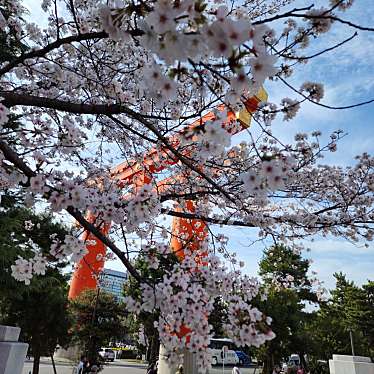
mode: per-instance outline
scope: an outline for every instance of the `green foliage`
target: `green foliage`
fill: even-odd
[[[72,331],[73,341],[80,346],[87,355],[91,364],[99,361],[98,351],[101,347],[108,346],[110,342],[123,337],[125,332],[124,329],[124,320],[126,313],[123,305],[117,302],[114,296],[99,289],[97,290],[89,290],[85,291],[77,298],[71,301],[69,307],[74,323],[74,328]]]
[[[15,27],[11,25],[9,27],[9,32],[3,31],[5,30],[0,30],[0,63],[13,60],[17,56],[27,51],[28,47],[22,43]],[[0,10],[7,21],[11,15],[12,17],[14,11],[12,7],[12,0],[6,0],[1,2]],[[25,11],[25,7],[21,10]]]
[[[264,251],[264,255],[260,263],[260,268],[259,273],[266,284],[271,284],[274,279],[282,281],[286,280],[287,276],[291,276],[293,285],[292,289],[296,292],[301,300],[316,302],[318,301],[316,295],[312,290],[312,284],[307,274],[309,269],[309,262],[307,259],[303,259],[300,254],[294,251],[290,248],[283,245],[275,245]]]
[[[227,309],[223,302],[221,298],[216,298],[214,302],[214,308],[212,312],[209,317],[208,321],[213,327],[214,338],[215,337],[225,337],[225,333],[223,327],[224,324],[228,322]]]
[[[7,194],[2,196],[0,208],[0,291],[17,289],[21,284],[12,278],[10,274],[10,266],[13,265],[18,256],[26,258],[32,257],[35,249],[41,251],[47,258],[53,262],[53,258],[49,254],[50,247],[52,243],[51,234],[62,240],[67,233],[67,229],[62,225],[53,221],[53,216],[42,214],[35,214],[31,210],[24,208],[21,194],[12,193],[8,192]],[[25,221],[30,221],[35,226],[30,230],[26,229],[25,225]],[[59,264],[58,267],[63,268],[65,264]]]
[[[318,360],[316,357],[312,356],[308,356],[308,366],[311,374],[330,374],[329,366],[328,361],[326,361]]]
[[[52,263],[47,267],[45,276],[35,276],[28,287],[11,276],[10,267],[15,261],[19,255],[25,258],[33,257],[34,250],[39,250],[45,254],[49,251],[51,243],[51,234],[55,234],[62,238],[67,232],[63,226],[53,222],[51,216],[36,214],[22,206],[22,195],[8,193],[2,197],[0,209],[0,323],[20,326],[21,330],[21,339],[29,344],[35,359],[33,373],[38,373],[38,358],[42,355],[52,355],[57,345],[66,346],[69,342],[70,319],[67,310],[67,276],[62,274],[60,268],[52,267]],[[25,227],[25,221],[30,221],[35,225],[28,231]]]
[[[57,345],[66,346],[69,342],[70,338],[68,333],[71,323],[67,310],[67,289],[68,291],[67,277],[62,275],[58,270],[49,268],[44,276],[36,276],[28,287],[19,283],[17,288],[12,288],[2,293],[0,309],[1,311],[1,323],[20,326],[21,330],[21,339],[29,343],[32,352],[34,356],[46,355],[48,356],[54,353]]]
[[[120,358],[123,359],[136,359],[138,355],[138,351],[137,350],[133,350],[127,349],[125,350],[121,350]]]
[[[345,275],[339,273],[334,275],[336,281],[336,285],[335,289],[331,291],[331,297],[327,302],[322,304],[316,318],[308,327],[308,332],[313,340],[313,346],[312,355],[315,359],[330,360],[333,354],[341,354],[352,355],[349,331],[351,330],[354,342],[355,355],[374,357],[373,340],[373,328],[374,306],[372,297],[373,283],[371,280],[361,288],[346,279]]]
[[[372,347],[371,352],[371,357],[374,357],[374,281],[368,281],[368,283],[363,285],[364,297],[365,302],[364,303],[362,317],[359,321],[357,321],[356,325],[363,333],[368,342],[370,347]]]
[[[305,312],[305,307],[307,302],[316,302],[317,298],[312,289],[312,285],[307,273],[309,268],[309,264],[307,260],[303,259],[300,254],[296,253],[289,248],[282,245],[271,247],[264,252],[264,256],[259,265],[261,275],[268,293],[267,300],[256,300],[255,305],[267,315],[272,317],[273,321],[271,326],[276,335],[275,339],[267,343],[257,350],[256,354],[260,360],[264,362],[263,374],[268,374],[272,372],[273,367],[289,357],[293,353],[298,353],[301,357],[307,352],[311,344],[305,330],[306,323],[313,318],[313,314]],[[280,285],[289,282],[287,279],[292,279],[292,287],[287,288]]]
[[[159,311],[148,312],[142,311],[137,318],[129,313],[126,321],[128,328],[128,332],[133,335],[134,339],[137,343],[139,352],[146,352],[146,359],[150,362],[155,362],[158,356],[159,342],[159,337],[157,329],[154,326],[154,322],[158,320],[159,316]],[[178,261],[177,256],[173,253],[166,256],[164,255],[160,255],[155,249],[152,254],[158,257],[159,265],[157,269],[150,268],[142,256],[137,258],[134,265],[142,279],[147,279],[149,285],[155,284],[161,280],[166,272],[172,271],[173,267]],[[129,279],[124,288],[124,296],[130,296],[136,300],[140,300],[141,294],[141,290],[137,281],[137,280],[130,276]],[[147,347],[138,343],[139,330],[143,328]]]

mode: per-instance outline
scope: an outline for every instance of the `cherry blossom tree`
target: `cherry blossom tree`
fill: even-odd
[[[0,61],[0,185],[2,189],[25,189],[27,206],[42,206],[58,215],[68,215],[105,244],[140,285],[142,294],[139,300],[127,298],[127,308],[135,313],[157,309],[159,317],[155,324],[172,361],[182,347],[197,353],[200,370],[209,365],[209,357],[206,353],[211,327],[206,320],[218,295],[228,306],[227,334],[239,345],[260,345],[273,337],[270,317],[250,305],[260,288],[257,280],[241,274],[239,261],[228,249],[224,226],[257,228],[259,239],[270,238],[276,243],[284,243],[299,252],[298,240],[318,234],[342,237],[352,241],[371,241],[373,237],[374,159],[367,154],[358,155],[355,166],[345,167],[319,165],[324,153],[335,152],[343,132],[332,132],[329,143],[321,144],[321,132],[295,134],[294,142],[287,144],[273,135],[272,122],[279,115],[286,121],[295,117],[302,104],[307,102],[333,110],[368,104],[374,100],[343,107],[332,107],[323,103],[324,89],[322,83],[307,81],[297,88],[288,83],[295,69],[301,69],[308,60],[346,46],[360,32],[372,32],[373,28],[356,24],[344,18],[354,0],[326,0],[324,8],[316,8],[309,0],[300,8],[292,7],[292,0],[244,1],[162,0],[152,1],[43,0],[40,4],[48,20],[46,29],[26,20],[21,0],[1,0],[0,29],[4,50],[14,52]],[[244,141],[236,144],[230,133],[237,133],[239,124],[232,120],[229,127],[222,126],[228,113],[242,110],[247,99],[256,95],[264,84],[288,86],[294,98],[284,97],[280,103],[264,102],[259,105]],[[172,234],[167,217],[177,217],[206,223],[209,236],[199,243],[200,249],[189,255],[186,237],[184,258],[176,264],[168,243]],[[51,252],[57,259],[78,261],[86,252],[79,230],[61,242],[56,239]],[[308,45],[328,33],[337,23],[355,31],[351,37],[312,55],[306,55]],[[164,261],[170,258],[170,268],[157,280],[140,276],[131,259],[134,253],[144,258],[150,269],[158,269],[161,255]],[[119,182],[113,174],[113,166],[124,161],[138,170],[143,185]],[[14,276],[25,283],[44,258],[20,259],[12,268]],[[214,118],[199,126],[186,126],[209,111],[214,111]],[[150,149],[154,150],[152,171],[144,157]],[[101,228],[108,222],[113,223],[107,236]],[[190,328],[186,337],[179,333],[182,326]],[[222,234],[212,230],[214,225],[222,227]],[[186,209],[187,201],[193,201],[194,209]],[[141,239],[142,245],[130,241],[134,237]],[[87,211],[94,219],[85,219]],[[18,43],[23,48],[9,48]],[[226,109],[216,110],[221,103]],[[160,180],[167,180],[160,189]]]

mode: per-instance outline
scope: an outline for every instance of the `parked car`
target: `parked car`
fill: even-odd
[[[289,357],[288,364],[290,366],[296,366],[300,365],[300,358],[298,354],[293,354]]]
[[[249,366],[251,363],[251,359],[245,352],[241,351],[235,351],[236,354],[239,360],[238,364],[240,365],[238,366]]]
[[[114,362],[115,358],[115,352],[111,349],[106,348],[102,348],[99,352],[99,354],[104,360],[105,361],[109,361]]]

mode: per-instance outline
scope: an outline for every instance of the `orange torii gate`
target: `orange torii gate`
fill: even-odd
[[[157,173],[179,162],[166,147],[159,149],[153,148],[145,154],[142,163],[134,162],[135,163],[125,162],[112,169],[110,176],[121,187],[128,185],[142,186],[151,182],[153,174]],[[77,266],[72,278],[69,293],[69,299],[75,299],[84,289],[97,289],[97,276],[103,268],[106,249],[104,244],[93,235],[85,231],[83,235],[83,240],[93,240],[96,244],[87,244],[87,253]],[[205,222],[197,219],[189,219],[173,217],[171,247],[180,259],[184,257],[184,248],[188,248],[192,252],[199,248],[199,243],[206,238],[207,232]],[[259,103],[267,100],[267,93],[262,87],[259,92],[244,103],[245,108],[238,113],[228,112],[223,126],[231,136],[249,127],[251,120],[251,114],[255,112]],[[215,118],[214,113],[210,112],[183,129],[181,133],[201,125]],[[187,200],[184,210],[188,213],[194,213],[195,205],[193,201]],[[180,139],[177,135],[167,139],[174,148],[180,144]],[[162,190],[168,180],[176,180],[178,176],[161,181],[157,184]],[[108,234],[110,227],[109,223],[100,228],[103,234]],[[94,222],[96,217],[89,213],[87,218],[90,222]],[[225,105],[221,105],[216,108],[220,111],[225,110]],[[160,164],[157,160],[161,153],[163,160]],[[238,121],[239,126],[230,126],[234,121]],[[186,151],[181,151],[181,155],[187,155]]]

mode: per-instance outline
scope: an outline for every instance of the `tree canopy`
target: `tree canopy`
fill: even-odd
[[[159,313],[157,328],[160,339],[174,361],[182,347],[198,354],[199,370],[204,371],[209,362],[206,347],[211,332],[208,320],[218,296],[228,307],[226,331],[239,345],[259,346],[274,338],[269,317],[252,306],[251,301],[262,290],[257,280],[241,273],[238,259],[228,249],[224,228],[217,233],[212,226],[239,226],[256,232],[259,240],[269,239],[297,249],[298,241],[318,234],[338,236],[353,241],[370,242],[373,237],[373,158],[367,154],[358,155],[353,165],[345,166],[323,165],[322,156],[335,152],[344,133],[335,131],[324,141],[318,128],[309,134],[300,129],[290,141],[273,135],[272,126],[275,116],[291,121],[304,103],[335,110],[341,110],[370,103],[372,99],[346,106],[334,107],[325,103],[323,83],[308,80],[305,62],[346,47],[358,34],[374,32],[373,28],[350,21],[348,15],[353,2],[349,0],[324,0],[320,9],[309,0],[301,8],[291,8],[291,0],[245,1],[210,1],[198,0],[104,1],[90,0],[58,1],[43,0],[40,5],[46,15],[47,24],[45,28],[28,20],[20,0],[12,0],[0,4],[0,24],[2,51],[0,62],[0,185],[2,189],[25,191],[25,205],[35,206],[60,215],[68,215],[107,246],[140,285],[142,300],[128,300],[128,308],[138,314],[148,310],[150,303]],[[78,262],[86,253],[86,244],[77,233],[53,239],[51,255],[62,261]],[[13,267],[13,275],[20,282],[29,283],[32,275],[38,275],[49,254],[20,258]],[[158,268],[160,261],[155,251],[170,262],[170,268],[161,279],[139,273],[131,259],[134,253],[143,256],[150,267]],[[352,36],[318,52],[311,48],[338,25],[355,32]],[[266,97],[262,86],[287,88],[288,93],[277,103]],[[175,264],[167,243],[171,238],[178,241],[185,252]],[[295,70],[306,73],[306,81],[297,87],[291,82]],[[186,225],[202,232],[198,237],[186,237],[181,228]],[[177,334],[181,326],[190,326],[189,341]],[[170,231],[168,218],[183,224]],[[234,135],[242,130],[242,142],[235,141]],[[108,234],[102,228],[112,224]]]
[[[0,261],[1,265],[0,278],[0,323],[19,326],[21,330],[21,339],[29,344],[34,359],[33,374],[37,374],[39,370],[39,360],[42,355],[49,356],[53,355],[57,346],[66,346],[70,339],[69,331],[71,323],[67,308],[68,274],[62,275],[63,264],[59,264],[50,252],[53,237],[59,236],[63,238],[67,233],[66,228],[60,224],[54,223],[52,216],[34,213],[22,206],[22,197],[9,193],[3,197],[0,206]],[[29,285],[21,284],[11,275],[11,268],[19,260],[19,256],[25,259],[30,259],[32,264],[38,262],[37,276],[28,278]],[[35,261],[42,253],[47,256],[45,262]]]
[[[260,263],[260,274],[264,282],[264,286],[267,292],[267,299],[257,301],[259,308],[272,317],[272,328],[276,336],[258,350],[257,355],[264,363],[263,374],[271,374],[274,367],[283,361],[287,361],[291,354],[299,354],[305,367],[304,355],[310,352],[311,346],[310,339],[307,335],[305,329],[314,316],[306,307],[318,305],[319,301],[318,293],[320,286],[309,272],[309,261],[303,258],[300,253],[282,245],[277,245],[267,249]]]
[[[72,336],[73,342],[79,345],[82,353],[86,353],[90,363],[97,363],[100,358],[98,353],[102,347],[108,346],[112,342],[119,340],[125,335],[124,326],[124,318],[126,314],[123,306],[116,300],[114,296],[100,289],[96,290],[89,290],[85,291],[77,298],[71,301],[69,306],[69,310],[71,314],[74,325],[72,332]]]
[[[357,286],[342,273],[336,273],[334,276],[336,280],[336,285],[335,289],[331,290],[331,296],[326,302],[322,303],[315,320],[308,327],[308,333],[314,342],[312,352],[312,356],[319,358],[317,359],[327,360],[331,358],[332,354],[341,354],[352,355],[350,332],[351,332],[353,340],[355,355],[373,357],[373,320],[374,306],[372,298],[372,280],[360,287]]]

